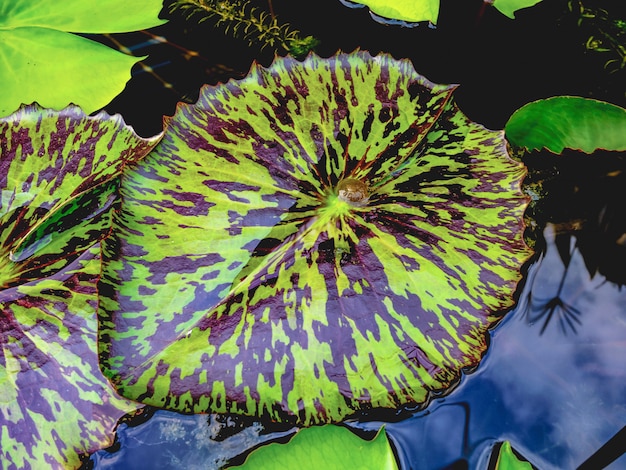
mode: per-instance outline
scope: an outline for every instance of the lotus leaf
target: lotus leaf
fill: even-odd
[[[77,468],[80,464],[79,456],[113,443],[111,433],[119,417],[141,406],[118,396],[100,371],[96,349],[96,283],[100,270],[99,245],[85,252],[70,265],[50,277],[0,291],[0,343],[2,347],[0,358],[0,434],[2,441],[2,469],[39,469],[45,464],[47,468]]]
[[[377,16],[384,20],[396,20],[409,23],[414,23],[428,21],[433,24],[437,23],[440,0],[397,0],[393,1],[383,0],[339,0],[343,3],[351,6],[355,4],[359,6],[367,6],[371,11],[372,16]]]
[[[163,3],[159,0],[144,0],[140,2],[130,2],[123,0],[102,0],[96,3],[79,0],[58,1],[50,0],[0,0],[0,58],[3,65],[0,69],[0,81],[2,88],[0,99],[0,117],[16,111],[20,105],[37,101],[42,106],[59,109],[71,103],[79,105],[88,112],[92,112],[107,104],[111,99],[122,91],[130,76],[130,69],[140,58],[129,56],[88,39],[69,33],[107,33],[131,31],[156,26],[164,22],[157,17]]]
[[[46,462],[49,468],[78,467],[80,453],[91,451],[109,442],[107,434],[120,416],[138,406],[118,396],[100,372],[96,350],[96,285],[100,271],[99,241],[111,229],[111,213],[115,203],[118,176],[125,164],[143,157],[156,144],[156,139],[141,139],[116,116],[99,115],[90,118],[74,106],[57,113],[31,105],[0,121],[0,388],[0,430],[3,468],[39,468]]]
[[[299,430],[287,444],[274,443],[262,446],[250,454],[242,466],[236,467],[242,470],[248,469],[261,470],[273,470],[279,468],[307,470],[316,470],[322,468],[338,470],[364,469],[369,468],[383,470],[397,470],[396,460],[384,429],[380,430],[372,441],[363,440],[348,429],[338,426],[328,425],[319,427],[313,427]]]
[[[626,151],[626,109],[609,103],[580,97],[560,96],[530,103],[515,111],[505,126],[507,139],[515,146],[527,148],[529,150],[541,150],[545,148],[559,155],[566,148],[591,153],[598,149],[621,151]]]
[[[526,168],[508,157],[503,132],[488,130],[465,117],[451,99],[455,86],[435,85],[416,73],[410,62],[356,52],[322,59],[312,54],[304,62],[279,57],[268,70],[256,65],[245,79],[203,89],[196,105],[181,105],[166,123],[165,136],[152,153],[124,174],[121,184],[122,208],[115,214],[113,234],[103,242],[103,277],[100,286],[100,343],[103,369],[124,396],[157,406],[188,412],[237,412],[303,423],[331,422],[368,407],[396,407],[405,403],[427,403],[431,393],[446,390],[459,379],[462,369],[476,366],[486,348],[486,332],[509,306],[529,250],[522,240],[522,215],[527,203],[519,188]]]
[[[91,118],[75,106],[56,112],[32,105],[23,107],[11,116],[0,120],[0,267],[0,289],[42,278],[57,271],[106,234],[110,227],[111,206],[116,196],[114,184],[109,184],[129,162],[140,159],[155,146],[157,139],[142,139],[126,126],[119,116],[109,116],[103,113]]]

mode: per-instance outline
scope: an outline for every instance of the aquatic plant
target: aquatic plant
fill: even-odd
[[[61,2],[22,0],[0,0],[0,59],[3,65],[0,69],[0,82],[2,86],[0,97],[0,116],[5,116],[17,110],[21,104],[36,102],[45,107],[60,109],[72,103],[80,106],[88,113],[101,108],[122,91],[130,76],[130,68],[142,58],[133,57],[72,33],[85,33],[126,32],[155,26],[164,23],[157,17],[163,3],[159,0],[145,0],[141,2],[130,2],[123,0],[101,0],[95,4],[78,0],[65,0]]]
[[[120,183],[121,210],[114,215],[113,233],[103,243],[103,274],[100,286],[100,351],[103,370],[124,396],[157,406],[188,412],[236,412],[305,423],[338,421],[359,409],[428,402],[432,393],[445,391],[459,379],[462,369],[476,366],[486,348],[486,332],[512,303],[522,264],[531,255],[522,240],[522,214],[527,203],[519,188],[525,168],[508,157],[502,132],[490,131],[468,120],[452,101],[454,86],[435,85],[416,73],[409,62],[357,52],[323,59],[311,55],[304,62],[279,57],[268,70],[256,65],[245,79],[203,89],[196,105],[181,105],[173,117],[167,119],[164,138],[148,157],[124,173]]]
[[[118,396],[100,371],[96,351],[96,285],[100,272],[100,241],[110,230],[111,215],[115,202],[116,178],[126,164],[145,155],[157,141],[138,138],[119,118],[101,114],[90,118],[74,106],[59,113],[28,105],[0,122],[0,372],[2,392],[0,403],[0,428],[3,468],[38,468],[45,462],[52,468],[78,467],[80,455],[111,443],[110,431],[123,414],[141,406]]]
[[[268,47],[276,51],[282,50],[298,57],[302,57],[313,50],[319,41],[312,36],[301,37],[300,33],[289,25],[279,22],[277,17],[271,12],[262,11],[256,7],[250,7],[250,0],[176,0],[171,3],[169,8],[170,12],[182,11],[186,13],[187,19],[198,18],[198,22],[213,21],[217,27],[223,28],[226,33],[245,40],[251,45],[255,44],[259,46],[261,50]]]

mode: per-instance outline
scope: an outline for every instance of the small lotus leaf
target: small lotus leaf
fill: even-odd
[[[120,0],[103,0],[95,3],[82,0],[54,1],[47,0],[0,0],[0,61],[3,65],[0,69],[0,82],[2,86],[0,97],[0,117],[16,111],[20,105],[36,102],[45,107],[60,109],[72,103],[80,106],[89,113],[101,108],[122,91],[130,76],[130,68],[142,58],[130,56],[69,32],[88,33],[123,32],[155,26],[162,23],[157,17],[162,5],[160,0],[146,0],[139,2],[131,2]]]
[[[316,470],[323,468],[337,470],[367,469],[390,470],[397,470],[397,465],[394,454],[384,429],[380,430],[372,441],[367,441],[357,436],[348,429],[340,426],[327,425],[319,427],[313,427],[299,430],[293,438],[286,444],[274,443],[262,446],[249,455],[243,465],[234,468],[256,470],[271,470],[283,468],[287,469]]]
[[[117,116],[100,115],[91,118],[74,106],[57,113],[31,104],[0,120],[0,384],[0,431],[3,468],[66,468],[79,466],[79,455],[109,443],[108,434],[120,416],[138,406],[118,397],[100,371],[96,349],[96,285],[100,271],[99,240],[111,230],[111,215],[117,196],[117,178],[125,164],[142,158],[156,143],[156,139],[141,139]]]
[[[427,21],[433,24],[437,23],[440,1],[438,0],[396,0],[392,1],[386,0],[340,0],[344,3],[349,4],[355,4],[367,6],[371,10],[372,14],[388,20],[397,20],[409,23],[415,23]]]
[[[580,97],[560,96],[529,103],[518,110],[512,115],[505,127],[507,139],[516,147],[523,147],[529,150],[541,150],[545,148],[559,155],[566,148],[591,153],[598,149],[614,151],[626,151],[626,109],[609,103]]]
[[[533,466],[528,461],[518,458],[514,452],[509,441],[504,441],[497,449],[497,456],[495,462],[495,470],[532,470]]]
[[[312,55],[303,62],[279,57],[269,69],[255,67],[245,79],[203,89],[196,105],[182,105],[167,123],[165,136],[154,151],[125,174],[121,184],[122,210],[115,215],[113,234],[105,240],[101,289],[100,344],[104,370],[125,396],[158,406],[184,411],[239,412],[307,423],[337,421],[359,409],[427,402],[431,392],[445,390],[458,379],[463,368],[476,366],[486,348],[486,331],[499,317],[498,311],[508,308],[529,251],[522,239],[522,215],[527,202],[519,187],[526,168],[508,157],[503,132],[490,131],[466,118],[452,101],[453,86],[435,85],[416,73],[410,62],[358,52],[322,59]]]

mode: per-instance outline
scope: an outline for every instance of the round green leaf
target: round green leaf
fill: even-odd
[[[322,468],[336,470],[372,469],[383,470],[397,470],[396,460],[384,430],[380,430],[372,441],[366,441],[360,438],[345,427],[329,425],[325,426],[300,429],[287,444],[274,443],[262,446],[249,455],[243,465],[236,467],[242,470],[274,470],[283,469],[318,470]]]
[[[513,114],[505,126],[506,136],[513,146],[535,150],[547,149],[559,155],[566,148],[591,153],[598,149],[617,151],[626,151],[626,109],[605,102],[579,97],[560,96],[533,102],[522,107]]]
[[[167,124],[164,138],[155,150],[121,179],[122,209],[115,217],[113,235],[105,240],[100,320],[101,350],[104,370],[126,397],[182,411],[241,412],[306,423],[337,421],[364,407],[394,407],[407,403],[426,403],[432,391],[443,391],[457,381],[463,368],[476,366],[486,348],[486,330],[498,320],[500,310],[508,308],[529,251],[522,239],[522,215],[527,202],[519,188],[526,169],[508,157],[503,132],[490,131],[468,120],[451,100],[455,86],[435,85],[416,73],[409,62],[358,52],[322,59],[312,55],[303,62],[280,57],[268,70],[256,66],[245,80],[204,88],[196,105],[181,105]]]
[[[345,3],[355,3],[365,5],[370,9],[372,13],[386,19],[403,21],[413,23],[428,21],[433,24],[437,23],[439,11],[439,0],[396,0],[392,1],[386,0],[349,0],[349,2],[345,0],[340,0]]]

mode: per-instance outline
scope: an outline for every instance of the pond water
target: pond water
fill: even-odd
[[[492,445],[506,439],[527,459],[540,469],[576,468],[591,456],[624,427],[626,420],[626,291],[599,274],[590,277],[574,237],[570,237],[571,258],[566,266],[555,244],[554,226],[549,226],[546,232],[546,250],[530,268],[518,305],[491,333],[491,343],[487,354],[476,371],[465,376],[458,387],[447,396],[433,401],[426,410],[411,414],[404,409],[401,421],[384,423],[380,421],[350,421],[348,425],[361,430],[378,430],[383,423],[396,449],[402,469],[487,468]],[[218,468],[228,460],[261,443],[290,435],[292,431],[271,432],[258,423],[245,423],[236,417],[219,420],[209,415],[184,415],[159,410],[148,421],[136,426],[120,425],[115,452],[99,451],[90,457],[95,469],[188,468]],[[626,456],[622,456],[608,468],[626,468]],[[233,436],[219,438],[225,431]]]

